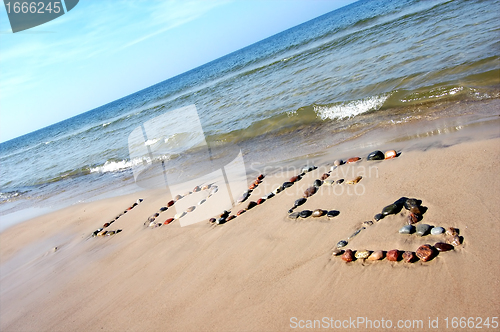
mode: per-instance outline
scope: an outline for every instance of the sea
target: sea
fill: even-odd
[[[435,0],[362,0],[331,12],[145,89],[61,122],[0,144],[0,231],[27,218],[75,204],[132,193],[155,187],[152,174],[160,171],[178,175],[179,180],[194,178],[222,166],[241,152],[247,169],[260,165],[290,161],[317,153],[353,139],[403,126],[409,123],[472,114],[470,105],[498,101],[500,93],[500,1],[457,0],[453,1]],[[488,121],[498,116],[498,107],[489,107],[469,122]],[[443,122],[434,131],[445,132],[457,124]],[[469,124],[464,120],[459,128]]]

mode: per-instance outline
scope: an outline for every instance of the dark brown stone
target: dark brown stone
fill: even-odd
[[[409,210],[411,213],[419,215],[422,214],[420,208],[417,206],[412,206]]]
[[[173,205],[174,205],[175,201],[173,200],[172,200],[168,202],[167,205],[169,207]]]
[[[442,252],[452,250],[454,249],[454,246],[450,244],[439,242],[434,245],[434,246],[438,251]]]
[[[434,250],[433,247],[428,244],[425,244],[421,246],[416,250],[416,254],[419,259],[424,262],[426,262],[432,259],[434,254]]]
[[[346,249],[344,253],[342,255],[342,259],[346,262],[352,262],[355,258],[353,251],[350,249]]]
[[[312,186],[313,187],[309,187],[304,193],[303,197],[306,198],[311,196],[316,193],[317,189],[316,187]]]
[[[260,174],[257,178],[258,180],[262,180],[265,176],[262,174]]]
[[[293,183],[299,180],[299,177],[297,176],[293,176],[293,177],[289,179],[289,182]]]
[[[446,235],[455,236],[455,235],[459,235],[459,229],[451,227],[446,230]]]
[[[411,212],[410,211],[408,218],[408,224],[411,225],[416,223],[420,220],[419,215],[415,214]]]
[[[214,218],[210,218],[209,221],[211,223],[215,223],[216,221],[216,219]],[[173,219],[174,218],[171,218],[167,220]]]
[[[321,180],[323,180],[327,179],[330,175],[328,173],[324,173],[321,177]]]
[[[105,228],[109,226],[110,224],[111,223],[106,223],[101,227],[104,228]]]
[[[400,254],[399,250],[394,249],[387,252],[386,255],[387,260],[392,261],[398,261],[399,259]]]

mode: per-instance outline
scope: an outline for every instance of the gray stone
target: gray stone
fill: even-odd
[[[341,248],[346,246],[348,243],[346,240],[342,240],[337,243],[337,248]]]
[[[431,226],[427,224],[418,224],[416,227],[416,234],[419,236],[423,236],[427,234],[431,228]]]
[[[411,234],[415,232],[415,227],[412,225],[404,225],[399,231],[400,234]]]
[[[433,227],[430,231],[430,232],[432,235],[436,235],[443,234],[445,231],[446,230],[442,227]]]

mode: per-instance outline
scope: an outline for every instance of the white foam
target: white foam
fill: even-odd
[[[384,95],[374,96],[362,99],[347,102],[343,102],[332,105],[326,106],[321,106],[315,105],[314,110],[319,117],[323,120],[329,119],[334,120],[354,117],[361,114],[371,111],[380,109],[389,96],[389,93]]]

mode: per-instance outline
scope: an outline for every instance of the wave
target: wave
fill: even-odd
[[[385,101],[389,98],[390,94],[388,93],[386,94],[369,97],[362,99],[351,101],[335,103],[336,104],[321,106],[315,104],[314,109],[320,119],[324,120],[328,119],[333,120],[339,120],[356,116],[370,111],[374,111],[378,110],[383,106]]]

